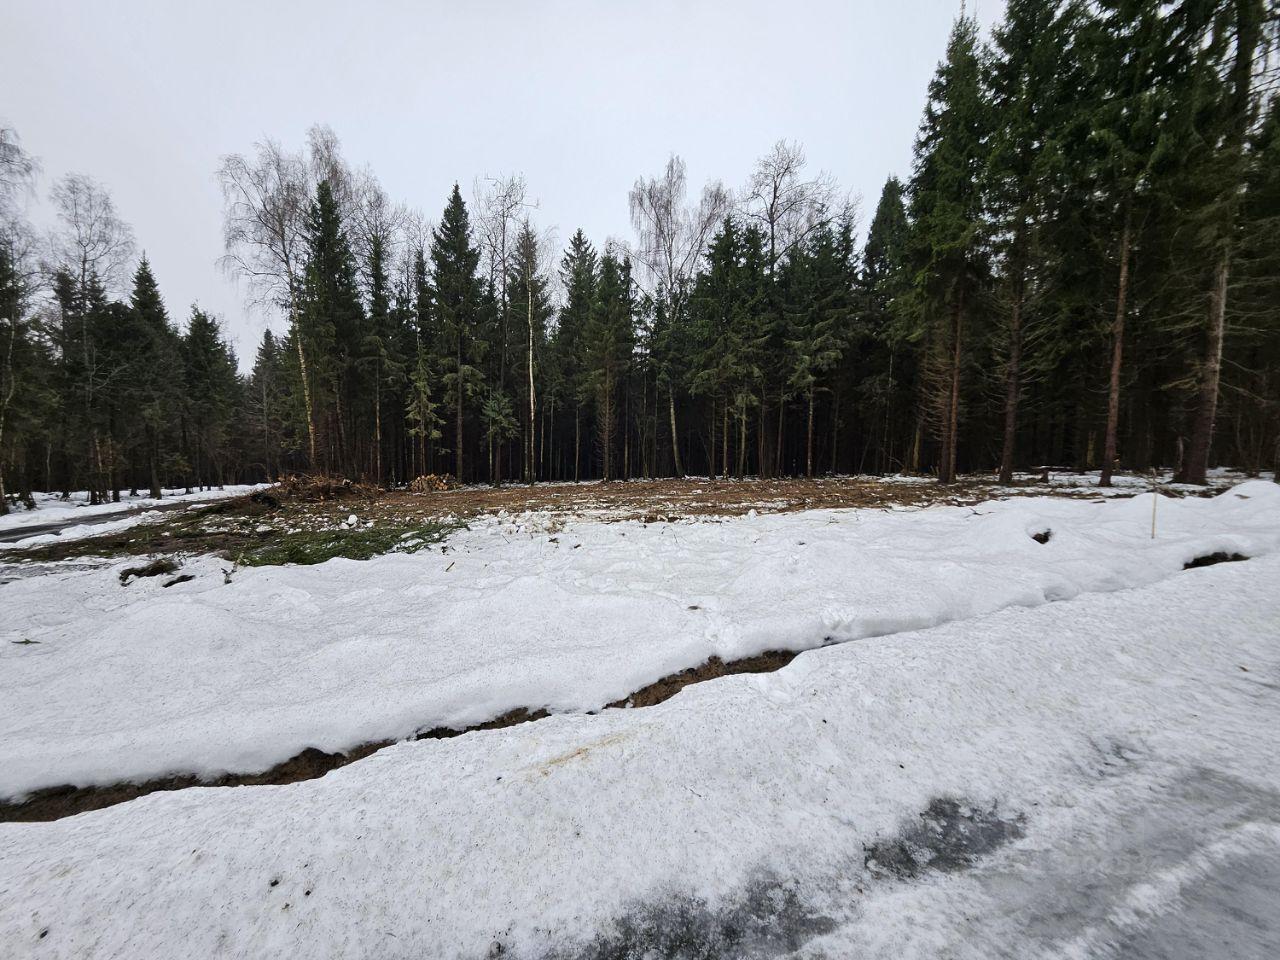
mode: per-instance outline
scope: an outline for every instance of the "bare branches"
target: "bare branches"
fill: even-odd
[[[511,239],[523,212],[529,208],[536,208],[537,204],[528,202],[526,181],[521,173],[504,176],[477,179],[473,186],[476,209],[476,224],[479,242],[486,257],[495,286],[502,287],[508,269],[511,250]]]
[[[117,216],[111,197],[105,188],[90,177],[80,174],[69,174],[57,182],[51,190],[51,197],[63,227],[51,237],[51,247],[55,264],[76,276],[82,286],[92,277],[97,277],[107,289],[115,289],[123,280],[125,271],[132,259],[135,247],[132,229]]]
[[[838,189],[834,177],[822,170],[809,179],[805,177],[806,158],[801,144],[778,140],[768,154],[760,159],[743,194],[742,206],[748,217],[760,227],[767,241],[770,269],[794,247],[803,241],[817,228],[849,210],[847,202],[837,211]]]
[[[684,162],[678,155],[672,154],[661,177],[638,178],[629,194],[631,220],[639,237],[634,257],[651,287],[661,287],[668,297],[676,298],[697,269],[709,238],[716,226],[731,210],[731,196],[718,180],[706,184],[697,206],[686,206],[687,175]]]
[[[0,230],[7,231],[16,215],[14,209],[20,196],[33,190],[35,178],[39,171],[39,162],[22,148],[18,134],[13,128],[0,126]]]
[[[258,302],[268,302],[287,310],[291,305],[300,280],[305,248],[304,226],[309,194],[306,168],[301,156],[284,151],[276,141],[268,140],[257,144],[253,159],[235,154],[224,157],[217,174],[223,195],[223,221],[225,254],[221,261],[223,268],[233,275],[247,279]]]

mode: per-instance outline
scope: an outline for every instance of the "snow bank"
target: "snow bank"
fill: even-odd
[[[662,677],[716,656],[728,661],[779,648],[797,650],[972,618],[997,610],[1148,584],[1179,573],[1193,557],[1220,551],[1258,557],[1280,547],[1280,487],[1258,481],[1214,499],[1159,500],[1158,539],[1150,539],[1151,496],[1107,503],[1057,499],[1017,499],[961,508],[817,511],[699,523],[571,523],[563,530],[528,517],[491,519],[453,537],[442,550],[312,566],[245,569],[225,585],[221,561],[207,557],[187,565],[195,580],[165,589],[163,577],[119,585],[119,566],[19,580],[0,586],[0,798],[58,784],[88,785],[185,773],[203,776],[264,770],[310,746],[329,752],[438,727],[465,728],[523,706],[562,712],[594,710]],[[1031,536],[1051,529],[1044,545]]]
[[[1280,557],[1192,570],[1149,586],[1028,609],[1019,607],[930,630],[808,652],[777,673],[703,683],[652,709],[556,717],[506,730],[397,745],[320,779],[293,785],[165,792],[51,824],[0,825],[0,939],[8,958],[336,957],[533,957],[750,956],[936,958],[1132,956],[1268,956],[1280,931],[1268,889],[1280,851],[1280,755],[1274,738],[1280,726]],[[871,588],[928,609],[980,582],[996,591],[1016,571],[1029,598],[1036,568],[1053,569],[1059,587],[1155,579],[1203,546],[1261,544],[1259,529],[1276,503],[1258,490],[1246,500],[1168,505],[1169,539],[1141,548],[1141,507],[1011,503],[983,512],[765,518],[745,525],[579,531],[585,546],[570,554],[537,542],[510,548],[512,566],[493,570],[492,531],[478,531],[458,555],[469,586],[447,586],[423,563],[416,595],[399,562],[331,566],[317,582],[335,631],[353,609],[413,608],[423,619],[421,637],[458,677],[473,668],[538,674],[547,625],[591,635],[598,646],[556,660],[563,673],[586,671],[592,658],[650,642],[660,626],[637,616],[624,638],[581,616],[581,596],[656,596],[656,579],[625,565],[666,559],[671,607],[704,597],[712,569],[727,577],[723,597],[780,623],[838,581],[842,605]],[[294,631],[316,630],[317,593],[303,594],[289,571],[268,571],[255,591],[271,597],[273,627],[302,619],[277,639],[296,660],[280,659],[260,618],[236,633],[211,599],[137,622],[137,641],[94,638],[151,680],[149,663],[198,633],[218,637],[224,663],[293,669],[316,679]],[[954,798],[957,816],[1018,825],[950,872],[925,863],[917,875],[885,873],[867,860],[900,840],[938,798]],[[559,587],[543,601],[557,616],[520,612],[523,655],[496,649],[513,608],[469,608],[494,661],[469,665],[462,649],[424,639],[450,636],[463,614],[441,598],[464,589],[502,598],[523,573],[548,591],[553,557]],[[313,641],[311,657],[359,679],[394,655],[388,675],[415,669],[416,659],[363,636]],[[94,694],[96,659],[71,692],[60,681],[47,694],[68,716],[75,696]],[[146,694],[128,707],[142,745],[162,700]],[[143,685],[90,697],[115,723]],[[783,571],[797,536],[822,555],[793,577]],[[1056,536],[1035,555],[1020,538],[1047,519]],[[174,714],[218,710],[170,688]],[[596,581],[563,559],[596,549]],[[201,630],[176,629],[173,613],[209,618]],[[265,715],[248,710],[241,723],[266,736]],[[675,535],[703,564],[662,548]],[[32,650],[55,663],[65,639]],[[146,639],[152,622],[167,624],[168,635]],[[244,582],[212,593],[249,593]]]
[[[63,500],[59,494],[35,493],[36,509],[11,508],[11,512],[0,517],[0,531],[27,526],[76,521],[142,508],[158,507],[178,503],[198,503],[243,495],[265,485],[229,485],[222,488],[184,493],[181,487],[167,492],[160,500],[146,496],[132,496],[122,493],[121,501],[90,505],[87,492],[73,493],[69,501]]]

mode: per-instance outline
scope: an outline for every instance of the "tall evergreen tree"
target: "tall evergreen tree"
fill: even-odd
[[[561,261],[560,276],[564,292],[564,303],[559,313],[553,349],[555,359],[557,396],[573,407],[573,445],[572,468],[569,473],[576,482],[581,476],[581,455],[582,407],[584,397],[583,344],[584,333],[595,301],[600,258],[580,228],[575,232]]]
[[[595,408],[603,479],[615,479],[615,452],[618,424],[618,390],[626,377],[634,344],[634,294],[629,262],[607,251],[601,260],[599,278],[583,338],[584,387],[589,393]]]
[[[514,391],[520,403],[520,415],[524,436],[523,474],[526,482],[532,484],[537,480],[537,462],[535,445],[538,421],[537,406],[539,399],[538,379],[542,374],[547,337],[547,326],[555,311],[549,293],[549,279],[542,273],[538,235],[526,219],[516,237],[506,286],[513,328],[524,327],[520,342],[511,352],[516,368],[512,381],[520,386]]]
[[[193,308],[183,340],[184,391],[186,399],[187,446],[194,484],[204,488],[225,483],[226,443],[239,390],[235,359],[214,318],[197,307]]]
[[[455,474],[460,482],[466,479],[464,453],[464,417],[466,401],[477,393],[481,385],[481,374],[476,364],[483,354],[483,341],[475,335],[482,316],[485,292],[478,274],[480,251],[472,242],[468,212],[456,183],[438,226],[433,233],[431,249],[433,318],[439,325],[442,339],[447,346],[448,371],[443,378],[446,401],[454,410],[454,460]]]
[[[924,343],[931,399],[941,445],[937,472],[940,483],[955,482],[966,341],[972,339],[969,320],[986,281],[987,267],[983,236],[981,174],[988,147],[987,114],[980,89],[976,23],[962,17],[953,28],[946,55],[929,87],[929,98],[917,142],[910,203],[911,235],[909,246],[913,285],[905,307],[911,311],[916,325],[915,337]]]
[[[181,405],[182,364],[179,338],[169,319],[149,262],[144,255],[135,273],[131,301],[133,317],[133,355],[131,375],[131,405],[140,415],[145,431],[144,457],[151,498],[161,497],[161,466],[173,448],[172,428]]]
[[[364,323],[354,260],[342,224],[342,216],[329,181],[320,181],[307,220],[307,260],[298,316],[298,336],[303,339],[308,363],[303,387],[308,388],[320,446],[321,469],[351,472],[353,450],[350,441],[353,376]]]

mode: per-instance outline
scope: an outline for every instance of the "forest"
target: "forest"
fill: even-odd
[[[1256,472],[1280,466],[1280,108],[1275,0],[1013,0],[987,39],[972,18],[958,18],[927,94],[910,170],[888,179],[864,223],[855,197],[808,163],[800,144],[778,140],[744,184],[691,187],[679,156],[630,188],[631,238],[555,237],[521,175],[477,180],[468,196],[455,184],[435,222],[387,196],[373,172],[351,166],[328,127],[312,127],[305,151],[269,139],[220,161],[216,173],[224,201],[225,266],[270,320],[246,375],[216,318],[194,306],[184,317],[163,301],[153,270],[105,188],[83,174],[63,177],[48,192],[60,226],[46,237],[25,221],[25,198],[39,186],[40,165],[13,128],[0,136],[0,513],[37,491],[88,490],[95,503],[134,490],[221,485],[308,471],[395,487],[426,475],[494,483],[698,475],[734,477],[909,472],[952,484],[961,473],[1059,469],[1144,471],[1171,467],[1182,482],[1201,483],[1215,464]]]

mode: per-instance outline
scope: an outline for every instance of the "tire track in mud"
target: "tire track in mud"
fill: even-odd
[[[437,727],[402,739],[368,742],[342,752],[329,753],[310,747],[262,772],[246,774],[229,774],[205,780],[192,775],[178,775],[141,781],[82,787],[66,785],[38,789],[19,801],[0,801],[0,822],[48,822],[130,801],[152,793],[200,787],[281,785],[315,779],[405,740],[447,739],[478,731],[503,729],[548,718],[548,710],[520,707],[484,722],[463,728]],[[670,699],[686,687],[732,675],[776,672],[792,662],[803,650],[775,650],[728,662],[714,656],[695,666],[668,675],[606,705],[604,709],[651,707]],[[1215,553],[1197,557],[1183,565],[1184,571],[1223,562],[1243,561],[1250,558],[1237,553]],[[829,637],[808,650],[833,645]]]

